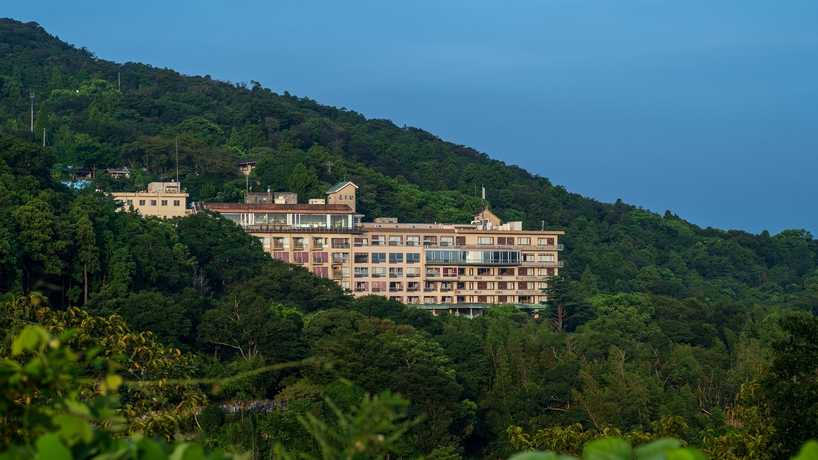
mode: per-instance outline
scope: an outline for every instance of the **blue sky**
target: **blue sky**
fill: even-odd
[[[801,1],[582,1],[550,0],[507,2],[455,1],[382,2],[164,1],[144,0],[138,3],[60,2],[48,0],[4,5],[0,14],[27,22],[34,21],[69,43],[87,47],[101,58],[119,62],[134,61],[235,82],[259,81],[263,86],[356,111],[370,117],[423,128],[449,141],[470,146],[510,164],[517,164],[573,191],[606,202],[622,200],[661,213],[667,209],[698,225],[758,232],[802,227],[818,235],[815,176],[818,169],[818,2]]]

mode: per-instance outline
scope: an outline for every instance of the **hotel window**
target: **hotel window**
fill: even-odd
[[[133,201],[131,200],[126,200],[126,204],[127,206],[131,206],[133,205]]]
[[[403,253],[389,253],[389,261],[391,264],[398,263],[403,263]]]
[[[354,256],[354,261],[356,264],[359,263],[368,263],[369,261],[369,254],[367,253],[355,253]]]
[[[402,245],[402,240],[403,242],[402,236],[389,236],[389,245],[395,246],[400,245]]]
[[[384,267],[374,267],[372,270],[372,277],[378,278],[382,277],[386,277],[386,268]]]
[[[538,285],[538,289],[543,290],[548,289],[548,283],[546,282],[539,282]]]
[[[348,281],[342,281],[341,284],[341,288],[346,291],[350,290],[350,282]]]
[[[518,275],[521,276],[534,276],[534,269],[532,268],[519,268],[518,271]]]
[[[372,282],[372,292],[384,292],[386,289],[386,282]]]
[[[407,253],[406,256],[406,262],[409,263],[419,263],[420,261],[420,253]]]
[[[514,237],[498,237],[498,245],[514,245]]]
[[[554,244],[554,238],[538,238],[538,245],[545,246],[553,246]]]
[[[368,291],[368,282],[356,282],[355,285],[355,291],[358,292],[364,292]]]
[[[145,206],[146,202],[146,200],[138,200],[139,206]]]
[[[312,270],[315,275],[320,277],[327,278],[328,278],[329,274],[328,267],[313,267]]]
[[[309,252],[293,252],[293,263],[298,264],[304,264],[309,262]]]
[[[328,261],[328,253],[326,252],[315,252],[317,253],[313,253],[313,263],[316,264],[320,264],[327,263]]]
[[[349,239],[345,238],[332,238],[331,241],[332,248],[349,248]]]
[[[449,237],[444,236],[440,238],[440,245],[443,246],[452,246],[454,243],[454,238],[449,236]]]
[[[554,254],[539,254],[538,257],[538,262],[553,262],[554,260]]]
[[[263,249],[263,250],[268,251],[269,251],[270,247],[270,239],[267,237],[259,237],[260,242],[262,243]]]
[[[390,282],[389,287],[390,292],[396,292],[403,291],[403,286],[402,282]]]
[[[332,263],[335,264],[347,264],[349,261],[349,253],[347,252],[333,252],[332,255]]]
[[[361,247],[368,246],[368,238],[365,238],[358,237],[354,238],[354,245],[357,247]]]
[[[437,236],[424,236],[424,246],[436,246],[437,244]]]
[[[180,200],[173,200],[173,206],[175,207],[179,207],[180,205]]]
[[[444,267],[443,270],[443,277],[456,277],[458,276],[458,272],[456,267]]]
[[[301,250],[304,248],[305,238],[301,237],[295,237],[293,238],[294,248],[296,250]]]
[[[530,245],[531,243],[531,238],[529,237],[522,237],[518,238],[518,244],[521,245]]]
[[[373,235],[371,241],[372,246],[385,245],[385,236],[381,235]]]
[[[419,246],[420,244],[420,237],[418,236],[407,236],[406,241],[407,246]]]
[[[403,277],[404,272],[402,267],[393,267],[389,268],[389,277],[395,278],[398,277]]]
[[[325,239],[322,237],[314,237],[313,240],[313,249],[323,249]]]
[[[289,253],[287,252],[273,252],[273,258],[289,263]]]
[[[525,262],[534,262],[535,260],[535,255],[532,253],[523,253],[522,256],[522,261]]]
[[[539,268],[538,271],[538,276],[547,276],[549,275],[548,270],[547,268]]]
[[[366,267],[356,267],[354,270],[354,276],[357,277],[368,277],[369,275],[368,268]]]
[[[489,245],[494,244],[494,238],[492,237],[478,237],[478,244],[481,245]]]
[[[372,263],[385,263],[386,261],[386,253],[372,253]]]
[[[460,236],[456,237],[456,243],[458,246],[467,244],[466,243],[466,237],[464,236]]]
[[[164,207],[166,207],[168,205],[168,201],[166,200],[161,200],[160,203],[161,203],[160,205]]]
[[[408,267],[410,268],[406,268],[405,272],[407,277],[420,277],[421,273],[420,268],[418,267]]]
[[[419,286],[419,282],[408,282],[407,285],[407,291],[412,292],[414,292],[419,291],[420,287]]]

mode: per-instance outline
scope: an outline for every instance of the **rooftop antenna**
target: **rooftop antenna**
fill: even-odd
[[[34,130],[34,114],[33,105],[35,96],[35,92],[30,92],[31,106],[31,131],[33,134]]]
[[[481,196],[481,205],[485,205],[485,187],[481,184],[482,195]]]
[[[179,170],[178,151],[178,135],[175,140],[176,152],[176,181],[178,184],[179,180]]]

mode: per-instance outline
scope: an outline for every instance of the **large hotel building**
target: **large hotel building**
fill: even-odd
[[[521,222],[502,223],[485,205],[470,224],[403,223],[391,218],[377,218],[372,222],[362,222],[362,215],[356,213],[356,186],[348,181],[329,189],[326,200],[310,200],[310,204],[298,204],[293,193],[247,193],[245,203],[205,203],[204,207],[238,223],[244,230],[260,239],[264,247],[274,258],[303,266],[318,276],[329,278],[358,296],[377,294],[432,311],[471,315],[480,314],[485,307],[497,304],[513,304],[522,309],[538,311],[547,299],[544,291],[550,277],[557,275],[562,264],[558,256],[563,247],[559,242],[560,231],[523,231]]]

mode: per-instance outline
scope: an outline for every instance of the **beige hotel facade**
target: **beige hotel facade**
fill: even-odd
[[[303,266],[318,276],[329,278],[356,296],[374,294],[388,297],[406,304],[438,312],[473,315],[480,314],[486,306],[511,303],[523,309],[537,311],[547,299],[544,291],[550,277],[558,275],[562,262],[558,259],[563,247],[559,242],[561,231],[524,231],[520,222],[503,223],[484,206],[471,224],[403,223],[391,218],[378,218],[373,222],[361,222],[362,215],[355,213],[356,185],[346,181],[330,189],[326,200],[311,200],[311,204],[297,204],[292,193],[281,199],[278,194],[259,199],[259,194],[247,194],[246,203],[207,203],[204,207],[238,223],[244,230],[260,239],[264,247],[274,258]]]

